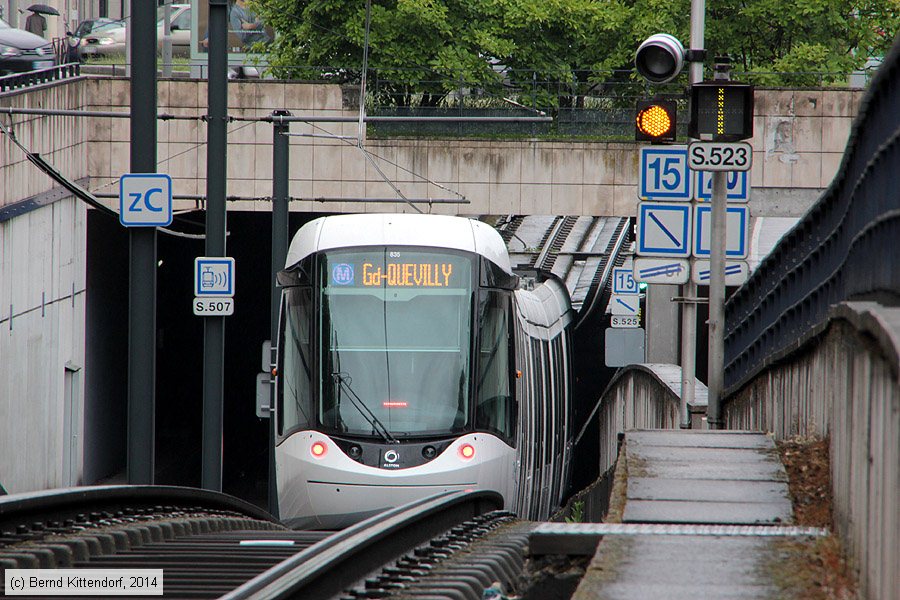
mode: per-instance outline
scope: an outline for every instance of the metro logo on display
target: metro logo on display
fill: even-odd
[[[454,276],[459,277],[452,262],[407,262],[380,264],[374,262],[364,261],[360,264],[346,262],[334,263],[329,266],[330,284],[337,287],[364,287],[445,288],[454,284]]]

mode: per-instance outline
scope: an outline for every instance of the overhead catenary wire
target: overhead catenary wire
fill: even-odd
[[[73,194],[77,198],[104,214],[119,219],[119,214],[101,203],[93,194],[65,176],[38,154],[31,151],[18,141],[13,132],[7,128],[4,124],[0,123],[0,130],[25,154],[26,158],[40,170]],[[174,236],[195,239],[205,239],[203,234],[189,234],[162,227],[155,227],[161,232]]]
[[[410,174],[420,179],[429,184],[456,195],[464,203],[469,203],[468,199],[457,191],[452,189],[411,170],[387,158],[377,154],[363,147],[359,147],[362,152],[389,164]],[[316,125],[310,125],[314,128],[327,133],[334,139],[338,139],[350,144],[350,141],[343,136],[332,135],[323,128]]]

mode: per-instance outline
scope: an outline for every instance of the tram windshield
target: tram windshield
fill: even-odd
[[[323,427],[339,433],[379,437],[387,441],[403,437],[432,435],[461,430],[468,424],[470,367],[471,314],[473,302],[473,258],[461,253],[437,252],[401,247],[382,247],[369,250],[335,251],[320,257],[319,363],[321,367],[318,419]]]

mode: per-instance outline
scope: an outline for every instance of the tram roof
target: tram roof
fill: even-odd
[[[481,255],[508,273],[512,273],[506,245],[497,231],[491,226],[474,219],[451,216],[395,213],[397,214],[352,214],[323,217],[309,222],[300,228],[291,242],[286,261],[287,269],[314,252],[363,246],[414,246],[442,248],[467,251]]]

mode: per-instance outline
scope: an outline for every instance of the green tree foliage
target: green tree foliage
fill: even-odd
[[[891,44],[900,24],[900,0],[759,0],[739,2],[732,0],[710,0],[707,5],[707,32],[708,46],[712,51],[729,55],[736,70],[753,73],[756,83],[776,85],[811,85],[846,81],[848,73],[863,66],[869,58],[883,56]]]
[[[672,33],[690,47],[690,0],[373,0],[369,41],[370,76],[377,74],[382,103],[436,106],[452,91],[463,87],[492,89],[499,94],[510,84],[524,91],[522,97],[541,106],[567,105],[622,76],[617,70],[630,70],[635,49],[642,40],[656,32]],[[707,64],[717,55],[730,55],[736,72],[750,72],[755,83],[773,85],[804,85],[846,81],[848,73],[864,65],[868,57],[884,55],[900,24],[900,0],[707,0],[706,29]],[[252,0],[253,7],[278,34],[268,53],[275,75],[286,77],[330,77],[338,81],[359,81],[365,35],[365,0]]]
[[[501,79],[488,58],[508,55],[512,46],[507,38],[499,34],[499,15],[492,12],[502,3],[476,0],[457,0],[446,2],[434,0],[377,0],[372,4],[369,43],[369,66],[382,82],[378,88],[393,104],[408,105],[414,101],[427,106],[437,105],[444,96],[464,82],[466,86],[493,85]],[[314,69],[312,73],[327,74],[341,81],[358,81],[362,65],[365,34],[365,1],[359,0],[257,0],[255,5],[259,13],[279,33],[270,51],[270,63],[278,76],[310,76],[310,72],[295,66],[310,65],[325,68]]]

